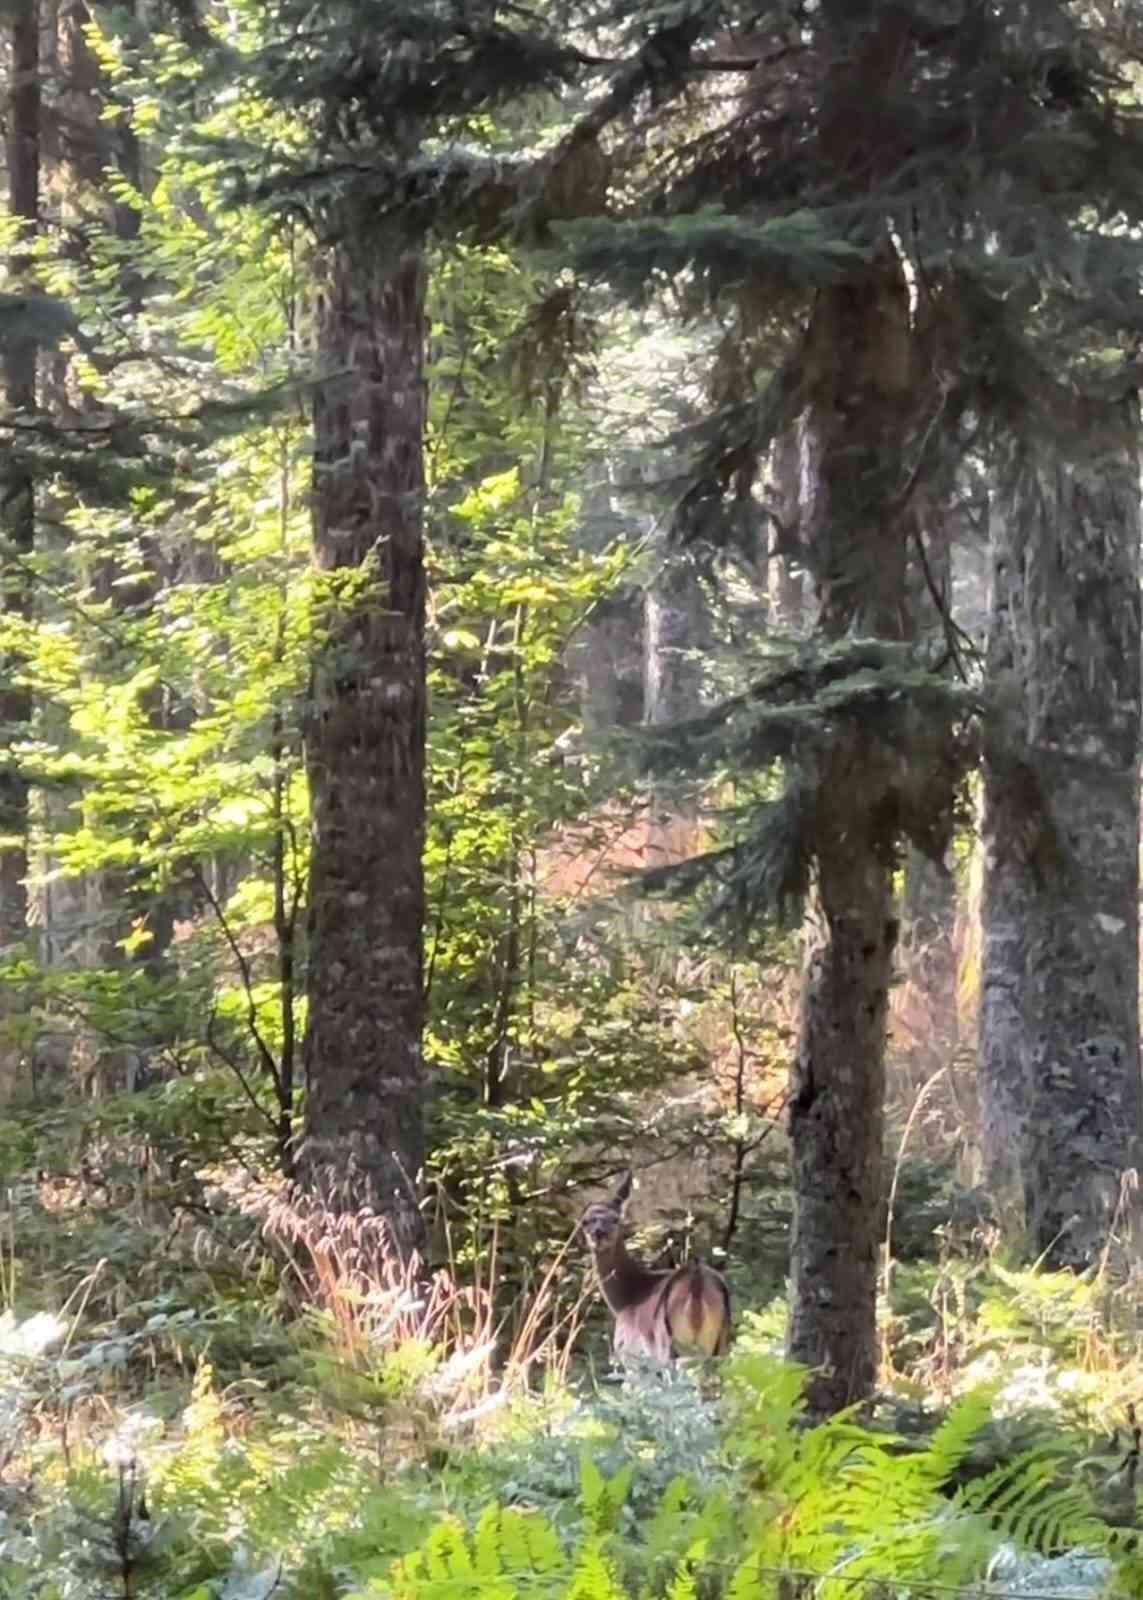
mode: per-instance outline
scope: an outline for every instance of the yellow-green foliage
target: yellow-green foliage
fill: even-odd
[[[449,1517],[441,1521],[418,1550],[396,1562],[390,1575],[358,1593],[356,1600],[382,1595],[400,1600],[515,1600],[519,1596],[550,1596],[552,1600],[624,1600],[628,1593],[612,1543],[615,1522],[630,1483],[629,1470],[609,1481],[585,1460],[583,1487],[584,1536],[574,1549],[567,1552],[554,1527],[542,1513],[499,1507],[488,1507],[469,1533],[458,1519]],[[685,1587],[669,1590],[681,1600],[687,1595],[685,1573],[679,1571]]]
[[[1061,1449],[1045,1445],[957,1488],[956,1475],[992,1414],[993,1391],[981,1388],[958,1403],[922,1448],[863,1428],[844,1413],[810,1430],[795,1427],[800,1398],[798,1375],[789,1367],[757,1354],[738,1361],[731,1377],[739,1407],[735,1437],[754,1478],[758,1497],[751,1508],[751,1547],[728,1593],[736,1600],[773,1593],[778,1570],[814,1574],[819,1600],[837,1600],[858,1581],[965,1583],[979,1574],[1001,1537],[1041,1549],[1072,1545],[1101,1546],[1106,1529],[1096,1520],[1087,1488],[1061,1472]]]
[[[802,1372],[769,1356],[747,1354],[727,1370],[728,1403],[732,1418],[726,1446],[738,1486],[705,1492],[683,1472],[669,1481],[651,1515],[633,1519],[629,1500],[640,1471],[634,1460],[608,1478],[588,1456],[582,1460],[577,1521],[569,1527],[532,1508],[489,1506],[469,1529],[455,1514],[441,1520],[422,1545],[358,1593],[358,1600],[462,1600],[694,1600],[712,1594],[731,1600],[775,1600],[790,1578],[812,1581],[816,1600],[850,1600],[856,1583],[916,1589],[931,1584],[968,1584],[979,1578],[1002,1538],[1042,1549],[1107,1543],[1083,1486],[1061,1471],[1060,1451],[1047,1445],[961,1485],[956,1482],[983,1427],[991,1421],[992,1394],[985,1389],[960,1402],[923,1445],[871,1430],[844,1414],[811,1429],[801,1419]]]
[[[150,1517],[135,1516],[130,1531],[139,1600],[205,1600],[280,1592],[286,1600],[463,1600],[780,1600],[792,1582],[818,1600],[853,1600],[856,1585],[910,1595],[934,1586],[975,1585],[1001,1540],[1055,1550],[1082,1543],[1090,1552],[1110,1548],[1109,1531],[1094,1515],[1081,1472],[1064,1468],[1064,1442],[1050,1442],[986,1472],[978,1463],[981,1430],[994,1422],[989,1391],[968,1396],[923,1442],[877,1432],[844,1415],[810,1428],[802,1415],[803,1373],[771,1356],[747,1352],[725,1368],[721,1429],[687,1429],[704,1407],[713,1425],[719,1409],[682,1378],[666,1379],[583,1404],[579,1430],[538,1431],[505,1451],[456,1446],[434,1471],[401,1471],[365,1450],[290,1412],[237,1438],[205,1362],[173,1440],[145,1446],[146,1460],[125,1469],[131,1484],[145,1485]],[[122,1478],[91,1463],[54,1508],[43,1503],[33,1535],[0,1521],[0,1593],[46,1600],[84,1600],[92,1592],[121,1593]],[[598,1423],[610,1413],[625,1424],[615,1437]],[[585,1423],[597,1425],[585,1450]]]

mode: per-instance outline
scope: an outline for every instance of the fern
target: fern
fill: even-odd
[[[839,1599],[859,1579],[916,1584],[939,1577],[945,1583],[967,1582],[980,1573],[1001,1539],[1045,1549],[1102,1543],[1090,1496],[1081,1481],[1061,1482],[1058,1451],[1042,1448],[949,1493],[985,1425],[992,1421],[993,1392],[981,1389],[957,1404],[923,1449],[907,1449],[903,1441],[862,1428],[845,1414],[801,1433],[791,1425],[796,1413],[788,1378],[774,1363],[755,1356],[735,1374],[740,1416],[735,1436],[754,1471],[760,1498],[750,1553],[735,1572],[729,1593],[736,1600],[754,1600],[774,1587],[764,1574],[779,1568],[818,1575],[817,1600]]]
[[[698,1569],[701,1565],[706,1553],[705,1543],[700,1542],[682,1560],[671,1583],[665,1592],[664,1600],[698,1600]]]
[[[449,1516],[438,1523],[419,1550],[394,1562],[387,1579],[377,1579],[368,1589],[355,1591],[346,1600],[367,1600],[368,1596],[384,1595],[392,1600],[507,1600],[517,1600],[517,1596],[563,1595],[572,1579],[572,1568],[553,1528],[541,1514],[530,1515],[511,1508],[492,1507],[483,1512],[470,1536],[460,1521]]]
[[[681,1529],[689,1543],[694,1539],[692,1510],[697,1496],[690,1481],[685,1475],[679,1475],[670,1481],[655,1511],[641,1531],[649,1564],[656,1565],[677,1555]]]
[[[566,1591],[566,1600],[627,1600],[626,1592],[619,1581],[613,1564],[608,1555],[605,1542],[597,1536],[590,1536],[578,1556],[570,1585]]]
[[[1078,1545],[1093,1551],[1107,1548],[1110,1531],[1097,1514],[1091,1491],[1082,1479],[1070,1474],[1063,1478],[1064,1454],[1058,1447],[1043,1446],[999,1467],[959,1489],[953,1501],[958,1510],[984,1519],[999,1538],[1048,1554]]]
[[[492,1506],[468,1526],[453,1516],[442,1520],[414,1553],[400,1558],[365,1594],[392,1600],[655,1600],[696,1600],[715,1593],[725,1600],[781,1600],[792,1580],[812,1579],[814,1600],[852,1600],[873,1585],[881,1592],[971,1583],[981,1575],[1002,1539],[1049,1549],[1077,1542],[1106,1544],[1082,1482],[1063,1477],[1060,1451],[1041,1447],[967,1484],[956,1484],[992,1417],[992,1394],[981,1390],[957,1404],[923,1447],[863,1427],[846,1414],[809,1429],[800,1425],[801,1375],[775,1360],[751,1356],[727,1374],[736,1416],[729,1435],[740,1462],[738,1485],[717,1474],[711,1491],[684,1472],[663,1479],[656,1455],[640,1441],[638,1458],[606,1469],[589,1454],[579,1461],[578,1520],[564,1527],[540,1511]],[[662,1486],[655,1506],[642,1512],[644,1454]]]
[[[615,1532],[630,1490],[634,1469],[632,1463],[627,1463],[609,1480],[602,1474],[590,1455],[584,1454],[581,1463],[581,1502],[586,1525],[594,1535],[603,1536]]]
[[[771,1600],[776,1590],[776,1585],[771,1575],[764,1573],[759,1556],[753,1553],[738,1565],[726,1592],[726,1600]]]

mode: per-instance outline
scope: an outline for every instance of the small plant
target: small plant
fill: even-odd
[[[278,1192],[261,1209],[270,1234],[285,1246],[296,1288],[306,1297],[302,1323],[313,1337],[309,1342],[322,1396],[339,1410],[375,1430],[379,1464],[388,1472],[396,1459],[425,1454],[437,1425],[454,1431],[530,1389],[536,1372],[563,1382],[582,1318],[584,1295],[563,1296],[559,1287],[567,1243],[548,1262],[532,1292],[502,1317],[495,1237],[484,1277],[465,1283],[454,1265],[425,1276],[417,1260],[403,1261],[393,1252],[383,1221],[365,1213],[334,1213],[319,1201]]]

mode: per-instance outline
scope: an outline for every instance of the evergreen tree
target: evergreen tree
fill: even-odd
[[[417,1185],[424,1154],[422,1072],[425,790],[424,357],[427,241],[433,228],[459,228],[472,218],[474,192],[495,179],[495,164],[449,150],[481,110],[558,83],[571,67],[571,55],[547,37],[502,20],[499,6],[481,0],[456,13],[403,4],[280,4],[250,67],[271,102],[298,109],[313,133],[306,159],[266,180],[263,192],[306,212],[320,256],[316,341],[322,366],[314,403],[314,548],[322,578],[315,611],[313,673],[306,719],[307,765],[313,814],[307,925],[306,1123],[297,1166],[303,1183],[341,1211],[367,1206],[385,1217],[400,1255],[424,1246]]]
[[[1009,451],[994,511],[994,574],[989,666],[995,716],[985,768],[980,1063],[982,1125],[990,1188],[1034,1256],[1059,1265],[1089,1266],[1135,1218],[1134,1196],[1121,1190],[1124,1173],[1143,1162],[1143,1132],[1138,1043],[1138,867],[1140,707],[1139,420],[1133,392],[1115,400],[1075,401],[1047,441],[1025,441]]]
[[[904,842],[942,856],[969,748],[960,735],[968,701],[946,677],[961,655],[951,627],[926,640],[917,606],[925,504],[941,504],[959,455],[982,425],[1004,436],[1034,427],[1037,390],[1083,380],[1093,326],[1130,327],[1136,248],[1122,238],[1122,219],[1138,219],[1143,147],[1118,91],[1133,54],[1138,19],[1115,7],[1106,18],[1055,3],[918,5],[826,0],[814,10],[766,18],[693,13],[702,31],[691,72],[708,84],[740,65],[737,94],[650,107],[657,158],[630,183],[643,214],[577,229],[571,258],[639,296],[656,280],[675,283],[697,311],[709,303],[738,306],[726,343],[734,348],[711,382],[720,407],[697,437],[694,480],[679,517],[686,537],[728,540],[752,536],[739,485],[756,478],[771,440],[801,416],[810,432],[814,479],[803,539],[818,610],[815,637],[796,667],[763,672],[747,692],[685,730],[684,756],[713,766],[783,763],[785,798],[738,819],[738,842],[704,863],[726,880],[718,903],[746,910],[812,885],[801,1035],[793,1067],[790,1120],[795,1186],[790,1351],[817,1369],[810,1402],[827,1410],[869,1393],[876,1370],[876,1243],[881,1195],[885,1022],[897,927],[894,875]]]

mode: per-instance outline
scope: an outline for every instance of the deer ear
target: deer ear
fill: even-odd
[[[633,1177],[632,1171],[628,1169],[621,1179],[613,1195],[613,1202],[616,1206],[623,1207],[631,1196]]]

